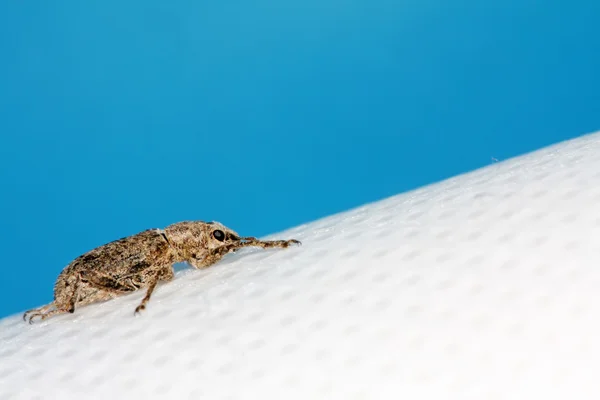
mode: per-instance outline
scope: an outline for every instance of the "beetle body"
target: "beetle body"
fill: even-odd
[[[301,244],[296,240],[261,241],[253,237],[241,237],[234,231],[217,222],[185,221],[170,225],[164,229],[151,229],[105,244],[78,257],[65,267],[58,277],[54,289],[54,301],[42,307],[27,311],[23,317],[31,323],[37,317],[45,319],[53,315],[69,312],[73,313],[78,307],[114,298],[147,287],[146,295],[136,308],[135,313],[144,310],[158,282],[172,280],[174,276],[173,264],[184,261],[195,268],[204,268],[214,264],[227,254],[240,248],[254,246],[265,248],[285,248],[292,244]]]

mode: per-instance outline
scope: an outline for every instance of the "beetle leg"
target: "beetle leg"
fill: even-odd
[[[136,308],[134,312],[134,315],[139,314],[141,310],[145,310],[146,306],[146,305],[149,301],[151,296],[157,285],[160,279],[158,273],[151,277],[148,283],[148,287],[145,295],[141,302]]]
[[[23,316],[23,320],[27,321],[31,324],[35,318],[39,317],[41,321],[53,315],[65,313],[68,311],[57,308],[54,302],[48,304],[38,308],[29,310],[25,312]]]
[[[154,273],[148,276],[146,281],[147,289],[146,294],[139,305],[135,308],[134,315],[141,313],[139,312],[145,310],[146,306],[150,299],[152,294],[156,287],[159,281],[171,281],[174,277],[174,273],[171,265],[165,265]]]

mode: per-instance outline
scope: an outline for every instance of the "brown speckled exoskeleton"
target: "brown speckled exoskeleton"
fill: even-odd
[[[255,246],[263,248],[286,248],[293,244],[301,244],[296,239],[284,240],[262,241],[253,237],[240,237],[237,233],[217,222],[185,221],[170,225],[164,229],[152,229],[105,244],[78,257],[65,267],[58,277],[54,289],[54,301],[42,307],[27,311],[23,317],[31,323],[36,316],[43,320],[51,316],[68,312],[73,313],[77,307],[114,298],[147,287],[146,295],[135,310],[135,315],[144,309],[159,281],[171,281],[174,277],[173,263],[186,262],[197,269],[209,267],[227,254],[241,248]]]

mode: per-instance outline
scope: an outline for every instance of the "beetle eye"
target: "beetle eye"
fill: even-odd
[[[212,234],[215,239],[219,241],[223,241],[225,239],[225,235],[223,231],[219,230],[214,230]]]

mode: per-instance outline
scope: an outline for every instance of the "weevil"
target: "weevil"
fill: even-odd
[[[197,269],[206,268],[221,260],[225,255],[241,248],[254,246],[262,248],[285,248],[302,242],[294,239],[265,241],[252,237],[243,237],[218,222],[184,221],[170,225],[163,229],[150,229],[100,246],[76,258],[64,268],[57,278],[54,288],[54,301],[44,306],[25,312],[22,318],[30,323],[36,318],[43,320],[54,315],[75,312],[77,307],[108,300],[146,287],[146,293],[140,304],[135,309],[134,315],[145,309],[155,288],[159,282],[167,282],[174,279],[173,264],[184,262]]]

